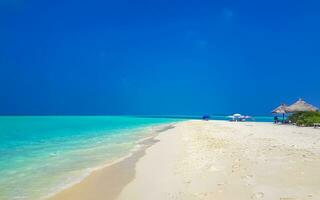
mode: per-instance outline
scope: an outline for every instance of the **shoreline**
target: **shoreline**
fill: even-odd
[[[81,182],[59,193],[51,199],[58,200],[77,199],[82,200],[93,199],[98,200],[102,199],[113,200],[161,200],[165,199],[190,200],[227,200],[231,199],[244,200],[284,199],[297,200],[313,200],[320,196],[320,178],[316,173],[320,166],[320,130],[306,127],[286,126],[275,125],[271,123],[251,122],[244,122],[236,123],[225,121],[214,121],[188,120],[172,124],[161,130],[162,134],[157,133],[140,141],[141,147],[130,156],[105,168],[94,172]]]
[[[134,178],[134,166],[137,161],[144,155],[147,148],[158,142],[158,140],[153,139],[162,132],[174,128],[175,123],[169,123],[167,124],[151,126],[149,127],[153,130],[145,130],[151,132],[150,135],[138,140],[136,146],[126,155],[122,157],[109,162],[102,166],[94,168],[93,170],[86,175],[79,181],[69,185],[59,191],[56,192],[47,196],[46,199],[51,200],[62,200],[75,199],[79,200],[84,199],[93,199],[97,200],[106,198],[106,195],[103,191],[103,194],[99,195],[99,192],[105,190],[94,187],[94,188],[89,187],[95,185],[101,181],[100,177],[104,177],[103,183],[104,187],[106,184],[109,185],[109,189],[112,188],[108,193],[107,199],[113,199],[121,192],[122,188]],[[121,174],[121,179],[117,175],[117,179],[113,178],[113,174]],[[107,184],[104,180],[111,180]],[[113,181],[118,179],[118,183]],[[96,194],[93,197],[92,194]],[[126,170],[129,169],[130,171]]]
[[[176,128],[158,136],[159,142],[147,149],[145,155],[136,163],[136,176],[121,192],[116,200],[161,200],[165,199],[188,200],[228,200],[232,199],[243,200],[268,200],[272,199],[287,200],[310,200],[319,198],[320,178],[317,173],[320,166],[320,130],[305,127],[285,126],[280,126],[269,123],[255,123],[247,122],[235,123],[220,121],[194,121],[179,122]]]

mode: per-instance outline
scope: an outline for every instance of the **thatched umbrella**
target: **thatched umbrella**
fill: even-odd
[[[286,104],[282,104],[276,108],[272,111],[272,113],[277,114],[282,114],[283,118],[283,120],[284,122],[285,114],[288,113],[288,106],[287,108]]]
[[[303,112],[308,111],[315,112],[319,110],[318,108],[312,105],[305,102],[304,100],[300,99],[298,101],[291,105],[287,107],[287,111],[290,112]]]

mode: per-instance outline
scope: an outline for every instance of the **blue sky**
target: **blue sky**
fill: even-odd
[[[141,0],[97,1],[74,1],[5,0],[0,2],[0,92],[0,114],[191,114],[228,114],[236,112],[247,114],[269,114],[274,107],[283,102],[292,103],[300,97],[320,107],[320,37],[320,2],[315,0],[305,1],[287,0],[251,1],[237,0],[223,1]]]

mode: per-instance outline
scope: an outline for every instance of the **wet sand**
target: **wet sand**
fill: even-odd
[[[260,199],[275,200],[301,200],[320,199],[320,129],[305,128],[283,125],[274,125],[270,123],[236,123],[221,121],[200,121],[193,120],[177,123],[174,128],[168,129],[144,142],[143,147],[132,156],[94,173],[80,183],[56,195],[53,199],[108,199],[131,200],[148,200],[179,199],[186,200],[201,199],[230,200],[234,199],[241,200]]]
[[[155,132],[151,137],[144,139],[137,144],[141,147],[130,155],[115,162],[100,170],[95,171],[89,176],[79,183],[57,194],[50,198],[52,200],[96,200],[115,199],[117,195],[121,192],[122,188],[127,184],[134,178],[135,172],[135,164],[141,157],[145,155],[145,150],[152,145],[159,141],[154,138],[160,133],[169,130],[175,127],[172,125],[167,125],[163,126],[159,126]]]

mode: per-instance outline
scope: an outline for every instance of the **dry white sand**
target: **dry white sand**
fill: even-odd
[[[254,199],[263,200],[320,200],[320,129],[305,128],[283,125],[276,125],[269,123],[254,123],[250,122],[240,123],[221,121],[199,121],[193,120],[175,124],[175,128],[166,130],[153,138],[151,138],[151,142],[146,144],[142,151],[136,153],[133,157],[94,173],[79,184],[72,187],[57,195],[53,199],[96,200],[100,199],[137,200],[250,200]]]
[[[166,131],[155,138],[161,141],[146,149],[146,154],[136,164],[135,178],[123,189],[117,199],[122,200],[161,200],[172,199],[191,200],[195,199],[222,200],[249,200],[253,199],[274,200],[301,200],[320,199],[320,129],[305,128],[283,125],[274,125],[270,123],[236,123],[221,121],[189,121],[177,124],[176,128]]]

